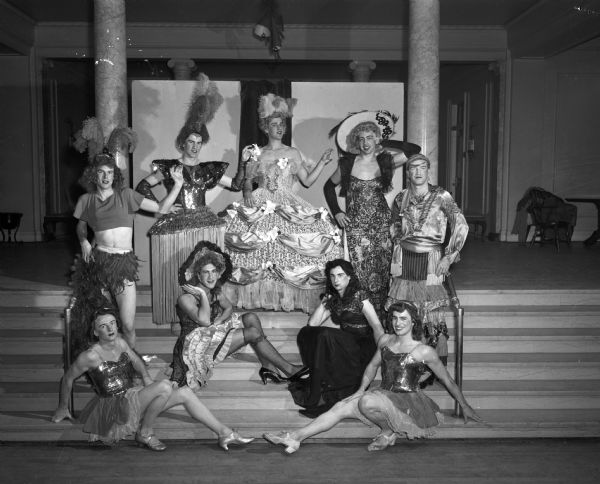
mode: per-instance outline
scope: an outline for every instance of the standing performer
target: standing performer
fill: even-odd
[[[444,312],[444,308],[450,305],[447,292],[443,286],[444,277],[448,274],[451,264],[459,260],[459,253],[465,243],[468,233],[468,225],[461,211],[449,193],[440,187],[429,184],[429,174],[430,162],[426,156],[418,154],[409,158],[407,165],[407,175],[408,187],[399,193],[393,202],[391,231],[394,244],[394,250],[391,267],[391,277],[388,305],[400,300],[411,300],[418,306],[422,316],[428,344],[436,348],[441,360],[446,364],[448,352],[447,344],[448,334]],[[442,248],[446,235],[448,224],[450,229],[449,239],[444,249]]]
[[[89,343],[88,348],[80,353],[61,379],[59,405],[52,418],[55,423],[67,418],[73,419],[67,404],[75,380],[86,372],[96,394],[79,415],[79,420],[83,425],[83,431],[90,434],[90,441],[101,441],[107,444],[116,444],[119,440],[134,434],[137,443],[154,451],[163,451],[167,446],[154,435],[153,426],[157,417],[164,411],[181,404],[191,417],[205,425],[217,434],[219,446],[225,450],[232,444],[245,444],[251,442],[253,438],[244,438],[216,418],[189,388],[174,388],[169,380],[153,381],[140,358],[118,334],[116,317],[109,308],[98,311],[88,331]],[[135,370],[142,376],[143,386],[135,386],[133,380]],[[82,347],[83,340],[76,347]]]
[[[78,260],[73,278],[75,305],[72,313],[74,319],[89,323],[94,306],[92,302],[107,296],[112,298],[118,307],[124,337],[131,347],[135,347],[136,286],[138,266],[138,261],[132,249],[134,213],[139,209],[151,212],[165,213],[169,211],[183,184],[182,170],[178,167],[171,167],[169,172],[173,182],[168,194],[161,202],[149,199],[127,187],[123,187],[123,177],[111,154],[98,154],[84,171],[80,182],[88,189],[88,193],[80,197],[75,208],[74,217],[79,219],[76,230],[82,251],[82,259]],[[94,232],[93,244],[88,241],[88,225]]]
[[[299,151],[282,143],[282,139],[286,129],[286,119],[292,116],[293,100],[286,100],[273,94],[260,97],[258,112],[260,128],[268,135],[268,142],[247,165],[244,186],[244,204],[234,204],[227,211],[231,219],[226,232],[226,245],[234,266],[233,277],[229,280],[235,284],[228,293],[229,299],[238,307],[310,311],[317,306],[326,281],[322,269],[326,262],[342,256],[342,248],[337,230],[325,208],[315,208],[294,192],[294,185],[298,180],[307,188],[314,183],[325,166],[332,161],[331,150],[325,151],[313,169],[309,172],[305,167]],[[252,182],[258,183],[258,188],[252,193]]]
[[[345,229],[350,260],[357,274],[362,288],[367,291],[369,298],[379,315],[381,314],[387,293],[392,246],[389,230],[391,216],[389,207],[384,195],[392,189],[392,180],[395,168],[402,165],[411,153],[418,153],[420,148],[416,145],[404,142],[394,141],[393,146],[401,151],[395,155],[383,149],[382,142],[388,139],[394,132],[394,125],[397,117],[386,111],[363,111],[349,116],[330,132],[330,136],[335,134],[338,147],[343,153],[339,160],[339,167],[324,185],[324,194],[330,209],[340,227]],[[341,183],[340,197],[346,197],[346,212],[342,211],[338,205],[335,187]]]
[[[176,147],[183,155],[178,159],[153,160],[152,165],[153,172],[137,184],[136,190],[149,198],[154,196],[151,188],[162,182],[168,191],[175,182],[169,174],[172,167],[182,168],[184,182],[176,203],[179,211],[162,216],[149,230],[151,240],[153,321],[158,324],[176,323],[177,319],[175,308],[177,299],[182,293],[176,282],[179,268],[195,245],[202,240],[209,240],[222,247],[224,243],[225,221],[218,217],[206,204],[206,192],[220,185],[238,192],[241,188],[245,173],[243,165],[234,180],[224,175],[230,163],[218,161],[201,162],[199,156],[202,148],[209,140],[209,135],[206,125],[212,119],[223,101],[215,83],[209,81],[205,75],[201,74],[188,111],[185,125],[181,129],[176,139]]]
[[[390,306],[389,329],[392,333],[383,335],[378,342],[378,349],[364,372],[360,386],[354,394],[338,403],[329,411],[321,415],[306,426],[291,432],[266,433],[262,436],[271,443],[284,446],[287,454],[295,453],[305,439],[330,429],[346,418],[357,419],[370,426],[376,425],[382,430],[366,448],[370,451],[378,451],[394,445],[398,437],[404,436],[409,439],[432,436],[432,428],[440,424],[440,410],[438,405],[419,389],[419,379],[431,369],[462,408],[465,424],[471,419],[477,422],[483,421],[466,401],[464,396],[441,362],[435,351],[420,342],[422,328],[416,307],[407,301]],[[369,388],[375,377],[380,366],[382,378],[380,386]]]

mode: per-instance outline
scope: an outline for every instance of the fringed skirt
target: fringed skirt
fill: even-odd
[[[427,343],[433,347],[437,347],[439,336],[444,335],[448,340],[448,333],[445,318],[445,309],[450,304],[447,290],[443,285],[443,278],[435,275],[435,268],[441,257],[441,251],[437,250],[427,253],[416,253],[402,248],[400,257],[395,249],[392,264],[392,277],[387,301],[385,307],[386,311],[395,302],[406,300],[415,303],[418,307],[423,321]],[[448,352],[445,340],[442,347],[437,348],[439,356],[446,356]],[[395,276],[394,271],[401,271],[401,275]]]
[[[90,434],[89,441],[101,441],[106,444],[113,445],[123,438],[133,435],[138,429],[142,414],[139,399],[139,393],[144,387],[134,387],[129,389],[122,395],[106,398],[102,398],[96,395],[86,406],[81,413],[78,419],[83,426],[83,431]]]
[[[377,388],[367,391],[367,394],[376,399],[380,410],[385,418],[387,424],[394,432],[401,435],[405,434],[408,439],[431,437],[434,433],[432,429],[440,424],[443,420],[443,415],[435,402],[421,391],[411,392],[393,392]],[[373,426],[373,423],[360,412],[358,402],[362,396],[358,394],[353,401],[354,412],[353,417],[360,420],[368,426]],[[341,402],[336,405],[344,405],[346,402]]]
[[[169,214],[164,216],[155,223],[149,231],[151,242],[151,260],[152,304],[153,320],[155,324],[169,324],[177,321],[176,304],[178,298],[182,293],[178,283],[179,270],[198,242],[204,240],[212,242],[222,248],[224,247],[225,222],[219,218],[207,207],[200,207],[195,211],[182,214]]]

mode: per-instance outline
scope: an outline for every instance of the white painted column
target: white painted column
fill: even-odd
[[[419,144],[422,148],[422,152],[431,160],[430,178],[432,184],[437,184],[438,176],[439,110],[439,41],[440,15],[439,0],[409,0],[409,39],[407,103],[407,141]]]

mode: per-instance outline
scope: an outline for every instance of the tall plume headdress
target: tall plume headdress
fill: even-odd
[[[192,94],[191,100],[186,115],[185,124],[181,129],[176,139],[176,147],[180,150],[189,134],[196,133],[201,135],[203,144],[207,143],[209,139],[209,134],[206,126],[214,117],[216,112],[223,102],[223,97],[219,92],[216,83],[209,80],[205,73],[200,73],[197,78],[197,82]]]

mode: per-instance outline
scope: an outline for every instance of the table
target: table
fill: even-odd
[[[591,203],[595,205],[597,212],[597,224],[596,228],[592,234],[584,241],[584,245],[590,246],[596,243],[600,238],[600,196],[596,195],[585,196],[569,197],[565,198],[566,201],[577,203]]]

